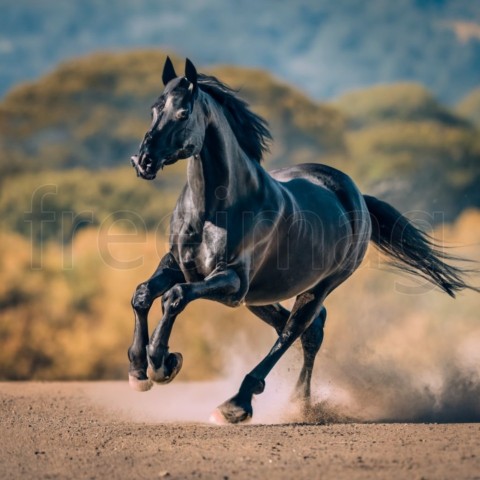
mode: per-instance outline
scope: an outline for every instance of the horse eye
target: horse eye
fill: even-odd
[[[188,110],[184,109],[183,110],[179,110],[176,115],[176,118],[179,120],[185,120],[188,118],[189,114]]]

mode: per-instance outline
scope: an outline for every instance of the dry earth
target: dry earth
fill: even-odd
[[[0,478],[5,479],[71,478],[80,479],[192,478],[215,479],[376,479],[480,479],[480,424],[371,424],[339,423],[326,425],[299,423],[271,423],[281,417],[265,403],[258,406],[255,424],[236,426],[218,427],[206,423],[209,411],[229,394],[221,382],[209,383],[176,384],[141,394],[129,390],[126,382],[100,382],[92,383],[0,383]]]

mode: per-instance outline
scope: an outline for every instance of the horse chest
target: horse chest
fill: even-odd
[[[185,228],[185,233],[180,235],[180,241],[178,245],[179,259],[182,269],[189,280],[193,281],[201,277],[205,277],[215,270],[219,262],[225,262],[226,256],[227,235],[226,230],[207,221],[203,224],[203,228],[199,231],[192,231],[190,227]]]

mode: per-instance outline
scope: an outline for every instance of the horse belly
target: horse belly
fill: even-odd
[[[339,228],[338,224],[329,230],[314,229],[313,235],[306,235],[291,239],[292,235],[283,236],[274,248],[270,245],[269,254],[264,256],[258,269],[253,265],[254,274],[251,279],[249,290],[245,299],[247,304],[254,305],[263,305],[284,300],[290,298],[313,288],[323,280],[344,267],[346,258],[351,244],[351,230],[349,224]]]
[[[274,280],[271,274],[263,278],[258,276],[251,284],[248,292],[245,298],[246,305],[265,305],[282,301],[296,296],[301,293],[312,289],[321,280],[322,276],[314,275],[309,275],[298,278],[291,277],[293,275],[274,272],[275,278]]]

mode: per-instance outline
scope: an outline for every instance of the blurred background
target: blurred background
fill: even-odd
[[[185,180],[183,164],[167,168],[153,183],[138,179],[128,164],[150,122],[149,107],[161,91],[161,71],[167,53],[181,72],[187,55],[202,72],[215,75],[236,89],[270,124],[274,139],[264,165],[267,169],[305,162],[327,163],[351,174],[363,191],[388,200],[459,255],[480,259],[480,0],[370,0],[227,1],[223,0],[83,0],[69,1],[0,0],[0,379],[124,379],[128,368],[126,352],[134,328],[129,299],[136,285],[150,275],[167,246],[165,235],[171,210]],[[317,376],[324,384],[349,389],[359,398],[394,389],[386,402],[397,407],[399,384],[409,405],[419,391],[454,410],[480,409],[470,393],[480,398],[480,347],[479,296],[468,291],[455,300],[411,279],[387,272],[378,254],[372,251],[359,272],[327,300],[329,316],[326,340],[318,359]],[[218,378],[233,368],[232,352],[240,352],[247,370],[265,354],[274,340],[273,333],[242,308],[234,310],[205,301],[189,306],[175,326],[171,347],[184,353],[183,380]],[[453,381],[470,403],[448,397]],[[160,315],[159,305],[151,313],[152,327]]]

